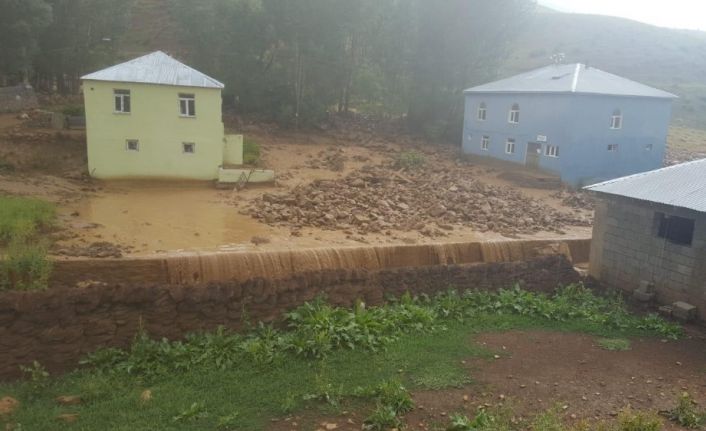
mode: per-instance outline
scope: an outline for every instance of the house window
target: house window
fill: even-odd
[[[137,140],[127,140],[126,143],[126,151],[130,151],[139,152],[139,141]]]
[[[481,140],[481,150],[486,151],[488,151],[489,148],[490,138],[489,136],[483,136]]]
[[[515,140],[513,139],[508,139],[506,143],[506,147],[505,152],[508,154],[514,154],[515,152]]]
[[[612,117],[611,118],[611,123],[610,128],[614,130],[617,130],[622,128],[622,121],[623,119],[621,111],[617,108],[613,113]]]
[[[114,113],[131,113],[131,101],[130,90],[114,89]]]
[[[545,150],[545,155],[549,157],[555,157],[555,158],[559,157],[559,147],[555,145],[546,145]]]
[[[195,98],[194,94],[187,94],[179,93],[179,99],[180,115],[183,117],[196,117],[195,102]]]
[[[520,109],[518,104],[513,104],[509,113],[508,120],[508,122],[514,124],[518,124],[520,119]]]
[[[608,144],[607,147],[607,151],[612,152],[617,152],[618,150],[618,144]]]
[[[663,213],[659,212],[655,214],[657,229],[657,236],[678,245],[691,246],[693,240],[695,220],[676,216],[668,216]]]
[[[185,142],[183,143],[182,144],[182,149],[184,154],[194,154],[195,152],[195,143]]]
[[[483,101],[479,106],[477,116],[478,121],[486,121],[487,111],[486,105]]]

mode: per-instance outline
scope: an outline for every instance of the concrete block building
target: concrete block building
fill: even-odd
[[[629,291],[637,290],[642,280],[654,283],[658,301],[667,304],[682,300],[696,306],[701,319],[706,319],[706,159],[704,159],[617,179],[586,187],[590,191],[595,192],[600,199],[596,209],[590,259],[590,274],[607,285]]]
[[[466,90],[463,147],[464,153],[512,162],[560,176],[562,181],[573,186],[580,186],[662,167],[674,95],[582,64],[558,64]]]

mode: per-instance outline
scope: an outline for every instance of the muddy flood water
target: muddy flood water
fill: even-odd
[[[88,196],[76,203],[61,208],[60,214],[65,223],[79,233],[78,241],[109,241],[132,247],[132,252],[157,252],[162,250],[199,249],[212,249],[220,247],[235,247],[243,243],[249,243],[253,236],[271,237],[277,234],[274,230],[238,212],[237,203],[238,195],[230,191],[215,190],[211,183],[158,184],[144,182],[106,183],[97,194]]]

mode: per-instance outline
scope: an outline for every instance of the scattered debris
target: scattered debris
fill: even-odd
[[[251,239],[251,243],[255,244],[256,245],[266,244],[271,242],[269,238],[264,237],[260,236],[253,236]]]
[[[561,200],[564,205],[575,209],[590,210],[594,210],[595,202],[589,194],[582,191],[561,190],[551,195],[553,197]]]
[[[247,212],[253,217],[271,225],[288,226],[296,231],[304,227],[313,227],[329,230],[351,231],[363,235],[393,229],[403,231],[418,231],[427,236],[444,236],[449,234],[428,224],[434,223],[446,230],[453,225],[469,225],[480,232],[495,231],[507,235],[535,233],[541,231],[561,232],[565,226],[591,226],[589,217],[559,211],[508,187],[492,186],[469,177],[467,169],[435,168],[430,164],[402,174],[389,165],[365,166],[341,179],[333,180],[317,180],[307,185],[299,186],[284,194],[266,194],[254,200]]]
[[[57,255],[75,257],[111,258],[122,258],[125,247],[124,247],[105,241],[94,242],[86,246],[75,245],[65,246],[57,246],[52,252]]]

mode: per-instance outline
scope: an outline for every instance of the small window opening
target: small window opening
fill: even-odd
[[[486,104],[483,102],[479,104],[477,119],[480,121],[485,121],[487,116],[487,109]]]
[[[508,122],[514,124],[518,124],[520,119],[520,110],[519,106],[516,102],[515,104],[513,104],[509,113]]]
[[[555,157],[555,158],[559,157],[559,147],[555,145],[546,145],[545,150],[545,155],[549,157]]]
[[[515,152],[515,140],[513,139],[508,139],[506,143],[506,150],[505,150],[507,154],[514,154]]]
[[[612,152],[617,152],[618,150],[618,144],[608,144],[607,147],[607,151]]]
[[[489,149],[490,137],[488,136],[483,136],[481,140],[481,150],[486,151],[490,150]]]
[[[691,246],[693,240],[695,220],[677,216],[669,216],[663,213],[655,213],[655,215],[657,222],[657,236],[678,245]]]
[[[130,90],[114,89],[114,113],[131,113],[131,99]]]
[[[645,146],[645,150],[648,151],[652,151],[653,149],[653,144],[646,144]]]
[[[195,102],[195,94],[189,94],[179,93],[179,99],[180,115],[184,117],[196,117]]]
[[[617,130],[622,128],[622,119],[623,119],[621,111],[617,108],[613,113],[612,117],[611,118],[611,124],[610,128],[614,130]]]
[[[137,140],[127,140],[126,143],[126,151],[130,151],[139,152],[139,141]]]
[[[194,154],[195,152],[195,143],[188,143],[184,142],[186,143],[182,143],[183,153],[188,154]]]

